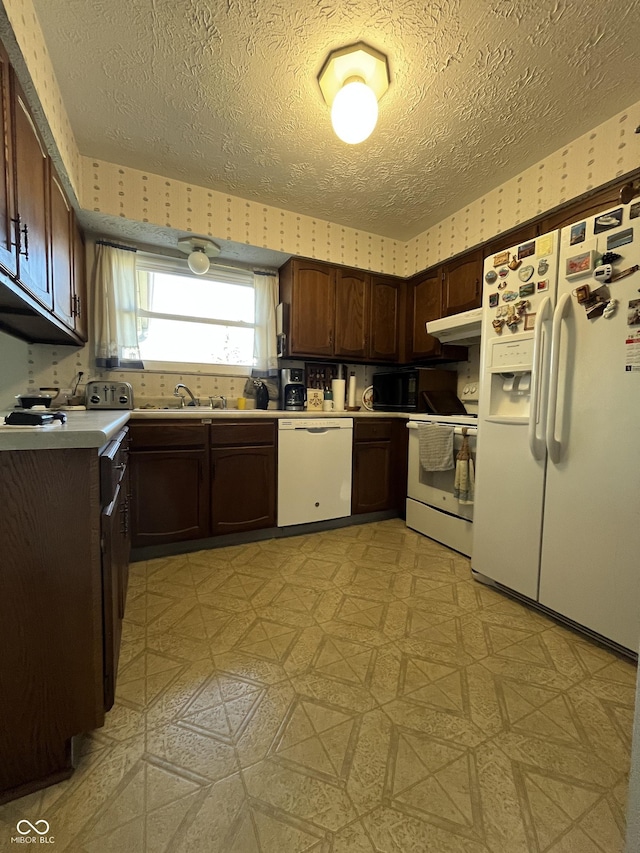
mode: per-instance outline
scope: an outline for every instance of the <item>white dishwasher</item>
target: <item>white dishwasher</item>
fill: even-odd
[[[278,482],[277,525],[281,527],[347,516],[351,514],[353,419],[337,417],[319,418],[282,419],[278,420]]]

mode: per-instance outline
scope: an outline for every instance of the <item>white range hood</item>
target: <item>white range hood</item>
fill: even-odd
[[[471,310],[425,323],[427,333],[436,337],[443,343],[470,344],[479,344],[481,332],[482,308],[471,309]]]

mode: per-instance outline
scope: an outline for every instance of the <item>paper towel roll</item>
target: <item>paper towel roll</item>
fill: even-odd
[[[344,411],[345,403],[345,379],[334,379],[332,382],[333,405],[334,411]]]
[[[349,378],[348,391],[348,406],[351,410],[355,407],[356,395],[356,378],[355,373],[351,373]]]

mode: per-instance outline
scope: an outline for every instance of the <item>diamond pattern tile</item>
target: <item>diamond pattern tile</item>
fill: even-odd
[[[210,550],[133,565],[115,702],[103,728],[82,738],[78,768],[70,780],[0,807],[0,848],[21,818],[49,820],[58,850],[85,853],[397,853],[426,850],[441,853],[623,853],[626,797],[637,672],[634,664],[534,610],[472,580],[467,560],[393,520],[313,534]]]

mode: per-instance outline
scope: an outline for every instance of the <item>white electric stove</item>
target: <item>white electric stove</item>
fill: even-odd
[[[472,459],[475,459],[478,420],[473,415],[439,415],[417,414],[409,417],[407,427],[410,431],[408,457],[408,480],[406,510],[406,522],[408,527],[467,556],[471,555],[473,523],[473,504],[461,504],[454,495],[455,473],[455,458],[463,440],[463,429],[467,433]],[[424,422],[450,427],[454,430],[453,442],[454,446],[453,457],[454,467],[446,471],[425,471],[421,465],[419,454],[419,426]]]

